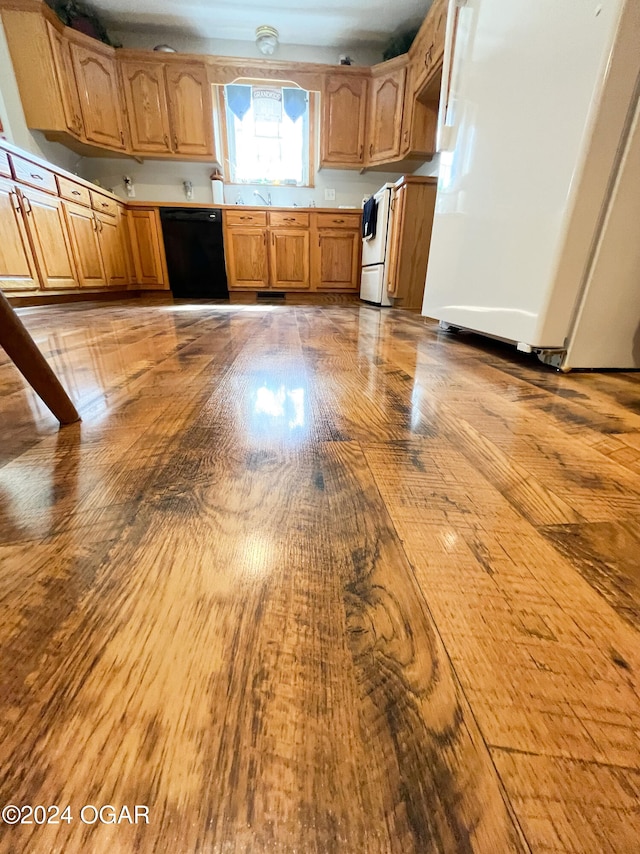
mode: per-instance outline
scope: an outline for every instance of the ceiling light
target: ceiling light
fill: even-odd
[[[278,32],[274,27],[263,25],[256,28],[256,44],[259,51],[264,55],[272,55],[278,45]]]

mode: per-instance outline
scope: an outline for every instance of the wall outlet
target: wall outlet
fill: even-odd
[[[324,193],[324,197],[325,201],[334,201],[336,197],[336,193],[335,189],[333,189],[325,188]]]

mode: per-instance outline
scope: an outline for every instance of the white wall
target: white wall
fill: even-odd
[[[69,171],[76,171],[80,159],[78,155],[61,145],[47,141],[41,132],[28,130],[26,123],[3,25],[0,20],[0,114],[6,137],[8,141]]]
[[[179,52],[224,56],[269,59],[260,53],[253,41],[248,41],[217,39],[205,39],[177,34],[167,34],[167,31],[147,29],[143,32],[120,31],[109,28],[109,35],[113,42],[121,43],[123,47],[135,49],[152,49],[155,45],[167,43]],[[271,58],[275,60],[338,64],[340,55],[348,55],[353,61],[354,65],[365,66],[372,65],[382,61],[382,55],[385,45],[365,43],[349,48],[324,47],[301,45],[280,44]]]

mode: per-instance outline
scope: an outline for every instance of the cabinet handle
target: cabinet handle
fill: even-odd
[[[107,208],[109,207],[109,203],[102,202],[101,205],[103,208]]]
[[[371,143],[369,147],[369,155],[371,158],[373,151],[373,143]]]
[[[251,216],[240,216],[240,219],[243,220],[251,220],[254,218]]]
[[[296,221],[295,217],[286,217],[285,216],[284,221],[289,222],[296,222]]]
[[[35,173],[30,173],[30,177],[35,180],[41,181],[45,180],[41,174]]]
[[[73,190],[71,191],[73,195],[80,196],[81,194],[81,192],[77,190]]]
[[[359,160],[362,160],[364,151],[364,145],[363,142],[360,146],[359,153]]]
[[[23,194],[23,198],[25,205],[25,210],[27,214],[31,214],[32,212],[32,208],[29,199],[24,195]]]
[[[20,203],[17,194],[11,191],[9,194],[11,201],[13,207],[15,211],[20,212]]]
[[[100,234],[103,230],[103,225],[102,221],[98,220],[99,224],[99,228]]]
[[[271,235],[271,240],[272,246],[275,246],[275,233],[272,232]]]
[[[333,222],[338,223],[344,223],[344,219],[340,218],[335,218],[333,221]]]
[[[178,137],[175,133],[173,138],[174,140],[174,146],[175,150],[177,150],[179,146],[178,141]]]
[[[170,150],[170,143],[169,138],[167,134],[165,134],[163,138],[164,139],[165,147]]]
[[[124,133],[121,129],[120,131],[120,135],[121,143],[123,147],[125,146],[125,142]]]
[[[265,230],[263,238],[263,243],[266,248],[267,242],[267,234]]]

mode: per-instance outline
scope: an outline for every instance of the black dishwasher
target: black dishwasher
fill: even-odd
[[[161,208],[160,213],[171,292],[175,297],[193,299],[228,299],[222,228],[222,213],[220,209],[172,208]]]

